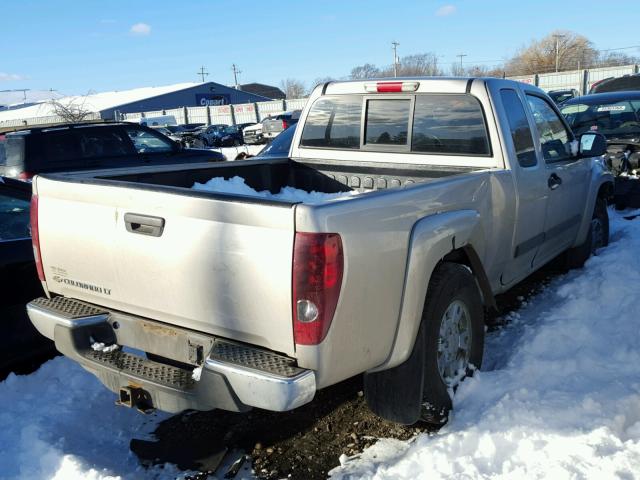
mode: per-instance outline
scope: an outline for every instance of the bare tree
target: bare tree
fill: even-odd
[[[465,76],[467,75],[466,70],[459,62],[453,62],[451,66],[450,72],[452,76],[459,77]]]
[[[455,76],[476,77],[503,77],[504,73],[503,68],[493,67],[495,68],[490,68],[486,66],[478,64],[465,67],[461,66],[459,62],[453,62],[451,68],[451,75]]]
[[[54,99],[50,100],[50,105],[51,103],[55,115],[60,117],[67,123],[77,123],[83,121],[94,112],[85,107],[87,96],[82,97],[76,97],[69,100],[65,99],[60,100]]]
[[[398,76],[441,76],[445,73],[439,66],[438,58],[436,54],[429,52],[401,57],[398,72]],[[387,76],[391,76],[393,72],[393,65],[384,70],[390,71],[391,75],[384,75]]]
[[[640,62],[640,57],[634,56],[619,52],[601,51],[598,56],[595,66],[602,66],[600,67],[612,66],[625,65],[636,64]]]
[[[304,83],[300,81],[295,79],[288,78],[281,82],[281,89],[286,93],[286,98],[291,99],[302,98],[306,96],[306,91]]]
[[[352,68],[350,75],[350,78],[356,80],[380,77],[381,73],[379,69],[374,65],[369,63],[366,63],[363,65]]]
[[[572,31],[555,31],[540,40],[534,41],[529,45],[520,49],[513,58],[507,61],[505,68],[508,75],[523,75],[556,71],[556,55],[557,59],[558,70],[565,70],[585,68],[595,63],[598,53],[589,39]]]

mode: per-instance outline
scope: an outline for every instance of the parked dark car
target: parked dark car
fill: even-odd
[[[593,84],[590,89],[590,94],[615,92],[620,91],[640,91],[640,74],[633,74],[629,75],[625,75],[620,77],[610,77],[599,81]]]
[[[563,114],[576,135],[588,132],[597,132],[603,134],[607,140],[607,152],[605,156],[605,161],[616,177],[614,196],[615,202],[618,207],[640,207],[640,181],[628,175],[640,169],[640,91],[619,91],[621,92],[604,93],[588,95],[567,101],[560,107]]]
[[[186,150],[160,133],[148,127],[131,123],[94,123],[90,124],[75,124],[23,130],[6,134],[5,146],[6,152],[4,160],[0,159],[0,175],[27,180],[37,173],[86,170],[155,164],[193,163],[211,161],[225,161],[224,156],[220,153],[201,150]]]
[[[181,128],[186,131],[195,131],[200,129],[204,127],[206,123],[190,123],[186,124],[177,125]]]
[[[0,177],[0,276],[3,286],[0,290],[0,319],[2,331],[0,338],[0,379],[4,370],[29,359],[54,352],[54,346],[52,342],[41,335],[36,331],[26,314],[25,304],[35,295],[43,295],[42,287],[38,279],[35,265],[31,240],[30,223],[30,209],[31,185],[26,182]]]
[[[205,147],[215,146],[216,141],[215,139],[223,129],[224,129],[229,125],[223,124],[213,124],[199,130],[197,134],[202,141]]]
[[[207,138],[207,146],[218,147],[238,146],[244,144],[243,128],[255,124],[253,123],[247,123],[243,124],[239,124],[216,129]]]
[[[150,126],[156,131],[161,133],[185,148],[200,148],[205,146],[199,136],[204,127],[204,124],[198,123],[192,124],[175,125],[159,126]]]
[[[566,101],[561,107],[561,111],[567,120],[576,135],[594,131],[605,135],[609,143],[621,141],[626,142],[640,140],[640,92],[625,91],[617,92],[587,95]]]
[[[579,96],[579,92],[575,89],[565,89],[561,90],[553,90],[548,92],[549,97],[558,105],[559,105],[566,101]]]

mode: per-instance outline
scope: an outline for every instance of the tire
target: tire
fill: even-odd
[[[235,147],[241,146],[240,145],[240,144],[239,140],[235,139],[234,138],[233,145]]]
[[[484,345],[484,310],[478,287],[474,277],[467,267],[452,263],[442,263],[433,274],[428,289],[422,319],[425,330],[424,339],[425,362],[423,396],[420,419],[424,422],[434,425],[443,425],[447,421],[452,405],[451,396],[462,379],[473,374],[473,370],[481,368]],[[452,371],[457,367],[457,373]],[[460,348],[463,344],[466,349]]]
[[[588,233],[584,243],[567,251],[566,260],[566,266],[570,269],[582,268],[589,257],[597,252],[598,249],[605,247],[609,244],[609,222],[606,202],[602,197],[597,198]]]

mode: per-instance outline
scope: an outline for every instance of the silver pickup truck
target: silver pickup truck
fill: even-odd
[[[536,87],[500,79],[421,79],[333,82],[316,87],[303,112],[288,157],[231,163],[150,167],[85,174],[47,174],[33,178],[32,229],[38,272],[47,296],[28,304],[29,317],[41,333],[54,340],[59,350],[99,377],[123,405],[177,412],[187,408],[244,411],[252,407],[284,412],[310,402],[317,390],[363,373],[365,400],[376,414],[407,425],[420,420],[443,424],[451,407],[451,393],[460,380],[482,366],[485,310],[495,306],[494,298],[561,253],[572,266],[580,266],[593,251],[609,242],[606,200],[612,191],[612,177],[601,162],[605,138],[593,132],[576,139],[551,100]],[[355,195],[336,197],[315,203],[191,189],[195,182],[241,176],[252,189],[275,193],[285,186],[327,193],[358,191]]]

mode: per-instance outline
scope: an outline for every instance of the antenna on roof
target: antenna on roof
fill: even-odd
[[[210,74],[205,70],[204,66],[201,66],[201,68],[199,72],[197,72],[197,75],[201,76],[201,80],[203,84],[205,81],[205,76],[207,76]]]

